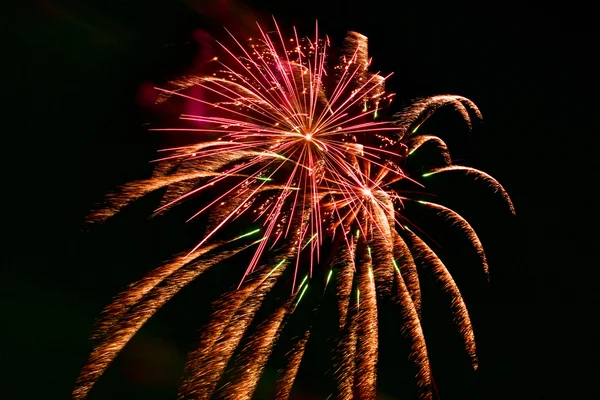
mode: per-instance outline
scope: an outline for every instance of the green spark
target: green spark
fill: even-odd
[[[357,308],[361,307],[360,306],[360,291],[361,290],[357,289]]]
[[[368,250],[368,254],[370,258],[371,256],[371,250],[369,246],[367,248]]]
[[[308,241],[303,247],[302,249],[303,251],[305,247],[306,249],[306,246],[312,242],[318,234],[319,233],[315,233]]]
[[[412,232],[410,228],[406,225],[404,225],[404,228],[409,231]]]
[[[243,234],[242,235],[237,237],[231,240],[233,241],[249,236],[256,233],[260,231],[260,229],[257,229],[250,232]]]
[[[360,235],[360,231],[358,228],[356,232],[356,236],[358,239]]]
[[[269,273],[266,277],[265,279],[269,278],[269,276],[279,268],[286,260],[287,259],[282,259]]]
[[[297,306],[301,300],[308,287],[308,285],[306,285],[302,291],[299,297],[295,307],[297,307]]]
[[[266,236],[256,241],[251,244],[252,245],[262,242],[262,241],[267,239],[268,237]]]
[[[421,204],[427,204],[427,202],[426,201],[418,200],[417,202]]]
[[[276,153],[268,153],[268,155],[272,156],[272,157],[286,160],[288,159],[284,156]]]
[[[374,118],[375,120],[378,116],[378,109],[376,109],[374,113]]]
[[[414,153],[417,149],[416,148],[412,150],[408,153],[408,157],[409,156]]]
[[[393,259],[392,261],[395,268],[400,275],[400,270],[396,262],[397,261]]]
[[[436,172],[429,172],[421,175],[423,176],[421,177],[427,177],[432,175]]]
[[[329,272],[326,282],[326,286],[327,286],[331,278],[333,272],[332,268]]]
[[[264,177],[259,177],[255,179],[265,181],[270,181],[274,180],[272,178]]]
[[[308,275],[306,275],[300,285],[300,288],[303,286],[306,281],[308,277]]]

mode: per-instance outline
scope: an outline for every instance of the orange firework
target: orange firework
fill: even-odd
[[[154,216],[168,212],[174,205],[202,198],[201,206],[189,219],[203,218],[206,230],[195,246],[171,258],[120,294],[105,310],[94,333],[95,346],[78,379],[72,397],[82,399],[130,339],[160,307],[200,274],[229,260],[245,260],[244,270],[233,278],[231,289],[219,298],[195,349],[189,354],[180,391],[181,398],[208,399],[215,395],[229,399],[251,399],[276,345],[306,296],[317,307],[327,294],[336,298],[335,339],[330,359],[334,359],[332,398],[376,398],[379,345],[378,303],[383,302],[396,310],[411,344],[411,357],[418,369],[417,383],[421,398],[432,398],[432,377],[422,325],[420,280],[427,274],[440,282],[474,368],[478,368],[474,335],[467,309],[452,275],[405,212],[407,202],[413,202],[440,215],[464,232],[488,275],[487,261],[480,240],[471,225],[458,213],[438,203],[413,199],[411,193],[425,190],[421,178],[434,174],[461,173],[478,177],[501,195],[514,214],[512,203],[502,186],[493,177],[470,167],[453,165],[447,145],[437,136],[416,134],[417,129],[440,107],[453,106],[471,127],[471,118],[482,118],[473,102],[460,96],[445,95],[419,100],[392,119],[381,118],[393,95],[384,92],[385,77],[370,71],[366,37],[350,31],[338,55],[332,61],[328,36],[300,38],[296,32],[285,38],[276,23],[274,32],[261,32],[260,38],[242,43],[232,36],[233,47],[221,45],[223,56],[209,62],[206,74],[183,77],[160,91],[159,103],[181,100],[199,104],[198,113],[183,113],[179,127],[154,130],[188,132],[199,138],[195,144],[161,150],[152,178],[123,184],[89,215],[89,222],[103,222],[139,198],[162,188],[163,196]],[[289,347],[275,386],[276,399],[288,399],[312,335],[311,326],[305,326]],[[438,147],[442,163],[417,176],[406,170],[406,158],[430,141]],[[279,301],[266,317],[259,313],[267,297],[276,292]],[[252,224],[256,229],[232,235],[235,224]]]

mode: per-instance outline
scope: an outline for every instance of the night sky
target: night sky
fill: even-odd
[[[500,181],[512,197],[518,216],[512,217],[492,195],[474,198],[475,189],[467,189],[455,202],[479,233],[488,254],[492,280],[490,289],[481,289],[481,281],[465,279],[482,364],[478,374],[469,373],[460,362],[460,350],[435,323],[425,337],[432,340],[434,371],[442,399],[559,399],[600,398],[596,320],[598,261],[586,251],[597,247],[595,218],[598,160],[594,153],[598,139],[597,114],[593,101],[596,95],[598,34],[591,32],[587,10],[541,9],[528,6],[439,6],[432,4],[404,6],[398,2],[364,2],[359,6],[344,2],[306,1],[302,3],[213,1],[91,1],[41,0],[3,16],[9,29],[8,55],[3,57],[4,79],[3,113],[2,284],[0,295],[2,311],[2,399],[67,399],[91,348],[88,338],[95,319],[114,295],[149,269],[184,231],[140,225],[135,217],[123,218],[105,228],[90,230],[82,224],[87,211],[110,189],[129,180],[147,177],[160,140],[146,131],[156,114],[148,99],[148,88],[196,68],[205,36],[224,37],[223,25],[240,34],[253,29],[256,20],[269,24],[271,13],[284,28],[293,25],[310,34],[317,18],[321,29],[339,43],[348,29],[368,35],[374,70],[393,74],[386,87],[397,96],[392,112],[415,97],[439,94],[459,94],[476,102],[485,120],[470,133],[446,112],[429,129],[442,131],[448,123],[459,138],[449,139],[451,153],[462,163],[484,170]],[[185,291],[143,328],[92,391],[89,399],[174,399],[184,362],[207,312],[207,300],[192,289]],[[195,287],[199,291],[211,285],[199,282]],[[402,370],[390,363],[380,368]]]

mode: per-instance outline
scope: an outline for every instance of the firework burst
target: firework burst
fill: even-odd
[[[207,399],[215,395],[229,399],[251,399],[274,349],[311,285],[316,309],[327,294],[335,299],[337,340],[332,349],[334,398],[375,399],[379,348],[378,303],[383,302],[396,309],[411,343],[412,359],[418,369],[418,385],[421,398],[432,398],[432,378],[421,319],[420,271],[425,270],[440,282],[450,301],[450,308],[475,369],[477,364],[474,335],[465,303],[451,274],[404,212],[413,192],[425,190],[420,177],[452,171],[476,176],[500,193],[514,213],[510,199],[498,181],[476,169],[453,165],[447,146],[439,137],[417,134],[416,129],[440,107],[453,106],[471,127],[471,118],[481,118],[478,108],[464,97],[444,95],[418,101],[391,120],[381,118],[393,95],[384,91],[385,76],[370,72],[366,36],[350,32],[340,52],[332,59],[329,38],[320,36],[317,28],[312,37],[300,38],[296,31],[285,37],[276,24],[273,32],[260,31],[260,38],[242,43],[232,36],[232,46],[220,45],[224,57],[211,60],[204,75],[184,77],[159,90],[161,103],[179,99],[200,104],[203,112],[182,114],[179,127],[155,129],[173,132],[190,132],[199,138],[195,144],[162,150],[151,178],[123,185],[89,216],[90,222],[102,222],[146,194],[163,189],[163,197],[153,216],[168,212],[173,206],[202,197],[209,198],[189,219],[204,218],[206,231],[194,246],[169,260],[121,293],[105,310],[94,333],[95,346],[78,380],[72,397],[82,400],[118,353],[151,316],[178,291],[207,270],[242,254],[249,261],[232,289],[220,297],[195,349],[189,354],[180,394],[182,398]],[[280,369],[275,389],[278,400],[289,397],[312,333],[309,325],[290,344],[284,365]],[[437,146],[443,162],[417,178],[405,170],[407,156],[429,141]],[[487,274],[487,261],[480,241],[470,224],[456,212],[432,201],[417,202],[458,226],[467,235]],[[280,300],[264,319],[257,317],[266,297],[276,292]],[[231,236],[229,226],[244,221],[259,227],[246,234]],[[203,96],[190,95],[191,88],[200,89]]]

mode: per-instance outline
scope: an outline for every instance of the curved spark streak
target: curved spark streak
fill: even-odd
[[[246,156],[257,155],[257,152],[223,152],[209,161],[203,164],[202,170],[185,171],[171,175],[163,175],[159,172],[155,172],[155,177],[150,179],[130,182],[119,187],[116,191],[111,193],[106,196],[102,205],[88,215],[87,222],[92,223],[103,222],[117,213],[129,204],[149,193],[168,186],[181,182],[199,178],[212,177],[216,177],[217,181],[224,179],[224,173],[215,171],[226,164],[237,160],[241,157]],[[195,187],[195,191],[201,190]],[[161,208],[167,208],[166,204]],[[202,147],[200,145],[196,152]],[[209,185],[213,185],[212,181]]]
[[[444,167],[435,169],[430,171],[423,176],[426,177],[444,172],[455,171],[462,171],[469,175],[473,175],[477,178],[481,179],[486,183],[493,189],[495,193],[498,192],[500,193],[503,199],[507,204],[512,214],[515,215],[516,213],[514,206],[508,194],[502,185],[494,178],[488,174],[480,170],[471,167],[465,166],[451,165]]]
[[[366,250],[367,245],[365,241],[361,240],[358,247],[359,253],[359,263],[361,266],[358,276],[358,290],[360,290],[360,306],[357,317],[358,321],[357,334],[356,353],[357,357],[355,374],[356,396],[361,399],[370,400],[374,400],[376,393],[376,371],[378,355],[377,303],[375,286],[372,275],[372,268],[371,257]]]
[[[402,134],[415,131],[430,117],[440,108],[446,106],[452,106],[463,118],[471,130],[472,126],[472,120],[469,111],[473,113],[477,119],[482,120],[482,115],[477,106],[470,100],[464,97],[455,95],[438,95],[419,100],[413,103],[410,107],[396,115],[396,123],[401,129]]]
[[[483,247],[479,238],[470,224],[458,213],[444,206],[438,204],[425,201],[418,201],[427,207],[434,209],[441,215],[449,220],[455,226],[456,226],[464,232],[474,247],[480,259],[486,278],[489,283],[489,268]]]
[[[96,325],[96,330],[92,336],[92,339],[101,339],[114,325],[120,321],[125,314],[149,292],[168,277],[184,266],[191,263],[199,257],[216,248],[223,243],[216,243],[199,250],[190,257],[187,257],[187,252],[181,253],[168,262],[153,270],[140,280],[134,283],[125,291],[117,296],[110,305],[106,307]]]
[[[421,303],[422,303],[419,279],[417,269],[412,255],[409,248],[401,237],[395,230],[392,237],[394,249],[394,259],[397,264],[403,280],[410,294],[411,299],[418,317],[421,318]]]
[[[340,399],[352,399],[354,394],[356,367],[357,338],[358,312],[358,303],[351,310],[350,320],[344,328],[341,334],[341,338],[337,346],[335,355],[337,367],[334,373],[336,383],[335,398]]]
[[[285,368],[279,371],[279,378],[276,384],[276,399],[285,400],[289,398],[303,357],[305,352],[307,343],[310,336],[310,330],[307,330],[302,338],[298,340],[291,351],[287,354],[287,364]]]
[[[451,165],[452,162],[450,154],[447,146],[443,140],[436,136],[428,135],[418,135],[410,138],[407,142],[408,150],[410,155],[419,149],[424,144],[429,142],[433,142],[437,146],[440,151],[440,154],[443,158],[444,166]]]
[[[281,267],[274,270],[263,268],[259,275],[239,289],[231,291],[216,304],[216,309],[206,328],[196,349],[189,354],[186,369],[187,378],[180,389],[180,396],[184,398],[205,399],[210,397],[226,367],[228,362],[241,340],[267,293],[273,286],[285,268]]]
[[[383,231],[379,229],[374,229],[371,244],[373,251],[371,255],[373,267],[373,273],[378,291],[386,296],[391,295],[393,284],[394,271],[393,260],[394,254],[393,250],[394,244],[389,240],[392,233],[392,227],[396,223],[392,218],[391,222],[387,217],[391,214],[393,219],[393,208],[386,213],[380,206],[373,205],[375,212],[372,213],[375,225],[383,227]]]
[[[435,278],[442,286],[442,291],[447,294],[450,299],[450,308],[456,324],[461,335],[474,369],[478,370],[478,362],[474,332],[468,312],[467,308],[459,289],[449,271],[440,259],[426,243],[416,235],[409,231],[405,231],[405,233],[411,243],[410,247],[414,248],[417,255],[416,259],[423,267],[431,270]]]
[[[396,283],[396,295],[392,297],[393,301],[402,309],[402,315],[405,320],[405,324],[404,328],[411,342],[411,357],[418,368],[417,379],[417,384],[420,395],[419,399],[428,400],[432,399],[432,381],[431,370],[424,335],[419,317],[407,287],[401,274],[397,272],[395,281]]]
[[[336,290],[338,301],[338,315],[340,330],[347,324],[347,315],[350,303],[353,278],[354,278],[355,265],[352,251],[351,250],[354,246],[354,238],[352,237],[348,246],[343,246],[339,255],[332,267],[338,271],[336,278],[337,285]]]
[[[285,305],[281,307],[259,326],[256,333],[251,337],[250,342],[246,344],[234,368],[235,381],[226,387],[222,396],[224,399],[237,400],[250,400],[257,385],[266,363],[272,351],[275,342],[281,329],[283,320],[289,311],[290,303],[289,300]]]
[[[149,318],[183,287],[209,268],[241,251],[248,246],[244,246],[234,250],[230,250],[215,254],[209,253],[202,256],[192,262],[185,265],[185,269],[180,269],[168,277],[164,285],[157,287],[150,291],[128,311],[127,316],[122,318],[112,326],[110,332],[103,335],[99,343],[94,347],[87,363],[78,376],[77,383],[73,393],[73,399],[77,400],[85,398],[92,387],[118,353]],[[207,255],[213,258],[208,259]]]

